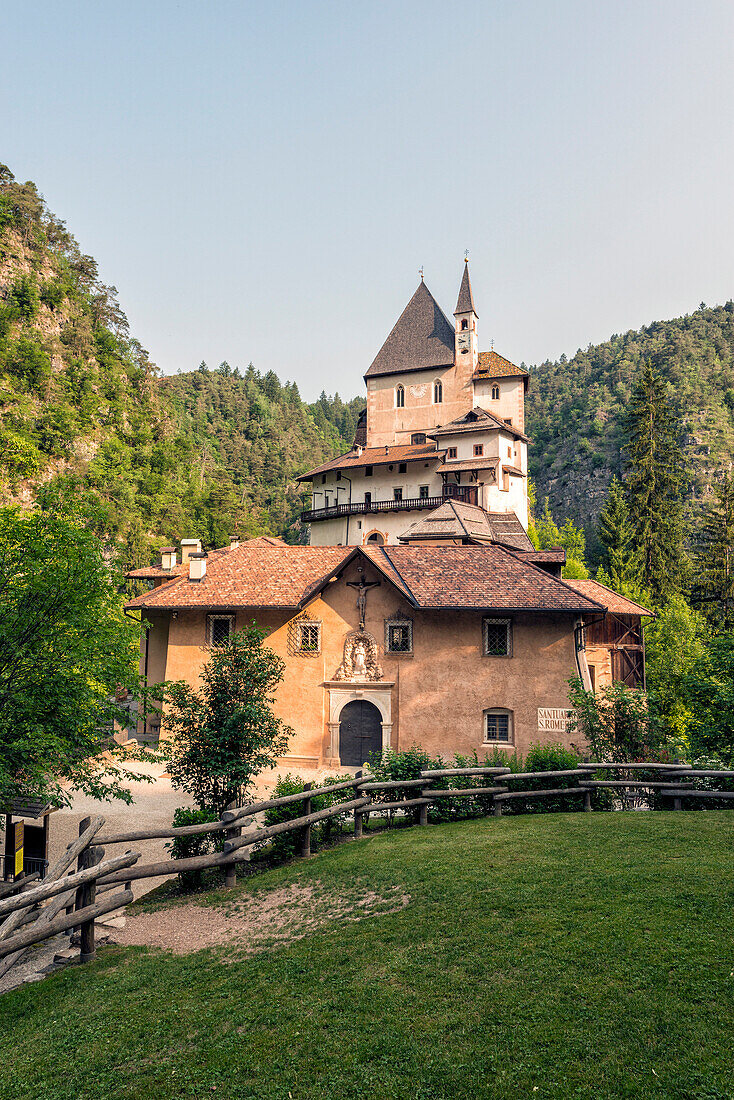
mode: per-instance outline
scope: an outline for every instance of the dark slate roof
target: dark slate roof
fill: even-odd
[[[421,281],[415,293],[401,315],[366,373],[364,378],[451,366],[454,362],[454,329],[436,302],[425,283]]]
[[[466,432],[483,431],[499,428],[516,438],[529,441],[526,435],[491,412],[476,405],[474,408],[461,417],[427,432],[428,438],[434,439]]]
[[[478,506],[469,504],[451,498],[412,525],[399,537],[402,544],[415,541],[460,539],[483,543],[492,542],[505,545],[520,551],[533,550],[532,544],[524,528],[514,512],[504,513],[491,513]]]
[[[474,312],[477,317],[472,291],[469,274],[468,262],[465,262],[464,270],[460,287],[456,308],[454,312],[455,316],[463,313]]]

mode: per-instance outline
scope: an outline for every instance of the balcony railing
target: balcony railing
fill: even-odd
[[[395,499],[383,501],[359,502],[332,505],[324,508],[306,510],[302,512],[301,518],[304,523],[353,515],[359,515],[383,512],[405,511],[421,509],[436,509],[448,499],[458,499],[466,503],[477,504],[477,488],[473,486],[460,486],[452,485],[447,487],[441,496]]]

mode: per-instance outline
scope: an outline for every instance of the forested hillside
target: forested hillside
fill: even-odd
[[[262,376],[250,366],[243,374],[225,364],[166,379],[159,378],[144,349],[130,335],[114,289],[100,283],[95,260],[82,254],[64,224],[49,211],[32,183],[18,184],[5,166],[0,167],[0,501],[30,502],[56,495],[83,500],[98,531],[120,548],[125,564],[146,564],[156,546],[188,535],[202,537],[208,545],[221,545],[236,529],[242,536],[276,532],[294,540],[302,535],[296,523],[304,494],[294,482],[294,475],[351,445],[359,401],[346,405],[325,395],[312,407],[301,401],[296,385],[281,384],[273,373]]]
[[[595,521],[602,507],[611,476],[621,471],[622,415],[630,399],[633,381],[643,359],[654,357],[670,384],[684,427],[683,443],[691,475],[690,500],[693,508],[708,495],[717,471],[728,467],[734,456],[734,301],[713,309],[702,306],[689,316],[654,323],[639,330],[613,336],[608,342],[580,351],[571,359],[544,363],[533,369],[527,401],[527,424],[532,440],[530,466],[539,501],[548,496],[553,514],[562,519],[568,516],[587,527]]]

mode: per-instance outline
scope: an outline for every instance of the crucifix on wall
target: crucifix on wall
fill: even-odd
[[[359,612],[360,621],[359,622],[360,630],[364,631],[365,627],[365,622],[367,593],[370,588],[379,586],[380,582],[378,581],[369,582],[364,580],[361,569],[359,569],[360,577],[359,581],[351,582],[346,582],[348,586],[357,590],[357,608]]]

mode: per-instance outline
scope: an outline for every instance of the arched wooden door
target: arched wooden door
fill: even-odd
[[[362,766],[368,759],[371,754],[379,754],[382,749],[382,719],[379,709],[372,703],[362,700],[354,700],[344,706],[340,715],[339,740],[339,756],[341,765],[354,766]]]

